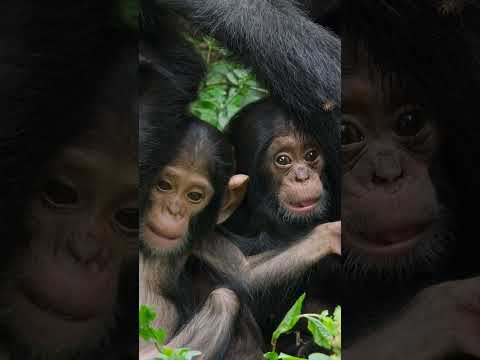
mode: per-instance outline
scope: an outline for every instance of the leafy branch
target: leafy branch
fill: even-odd
[[[334,312],[330,317],[328,309],[319,314],[301,314],[306,295],[304,293],[295,303],[286,315],[274,332],[271,339],[272,351],[265,354],[264,357],[268,360],[277,360],[281,359],[290,360],[341,360],[341,306],[336,307]],[[308,322],[308,329],[313,337],[315,344],[331,352],[331,355],[320,353],[314,353],[309,355],[308,359],[298,357],[282,353],[278,354],[276,350],[278,340],[281,336],[291,334],[301,319],[306,319]]]
[[[208,68],[207,76],[203,81],[199,89],[198,95],[198,99],[191,104],[190,111],[196,116],[222,130],[227,125],[230,120],[241,108],[250,103],[258,100],[268,95],[268,91],[260,86],[253,72],[249,69],[231,60],[228,51],[221,47],[217,41],[207,36],[199,37],[187,36],[205,60]]]
[[[156,312],[146,305],[142,305],[139,310],[139,337],[145,341],[153,343],[160,354],[152,360],[191,360],[202,354],[198,351],[193,351],[186,348],[173,349],[164,345],[166,339],[166,335],[165,331],[159,328],[153,328],[152,323],[156,317]]]

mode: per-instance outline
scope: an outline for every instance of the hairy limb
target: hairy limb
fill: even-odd
[[[307,237],[286,248],[266,252],[253,256],[247,257],[231,242],[220,234],[216,234],[199,245],[194,251],[195,256],[203,260],[218,272],[225,274],[240,280],[252,291],[268,291],[270,287],[299,278],[315,264],[328,254],[340,254],[341,248],[341,222],[319,224]]]
[[[232,360],[264,360],[263,352],[263,339],[261,331],[249,308],[243,306],[238,323],[238,328],[229,350],[228,358]]]
[[[255,69],[273,93],[298,112],[303,111],[307,116],[315,113],[333,103],[339,105],[341,101],[341,46],[339,38],[309,19],[295,4],[293,0],[151,0],[164,9],[176,10],[186,15],[206,32],[222,40],[227,47]]]
[[[166,346],[176,348],[186,347],[190,349],[202,351],[202,360],[206,360],[210,359],[214,360],[223,358],[232,338],[240,306],[238,298],[234,292],[225,288],[220,288],[213,291],[210,295],[200,311],[193,318]]]
[[[398,360],[402,359],[423,360],[453,358],[480,358],[480,285],[480,277],[448,282],[430,287],[420,292],[412,302],[401,313],[382,328],[373,331],[343,351],[344,357],[356,359],[387,359]],[[387,342],[390,346],[378,346]]]
[[[341,242],[341,227],[340,222],[320,224],[304,239],[296,243],[285,249],[273,250],[253,256],[247,258],[249,270],[249,285],[251,289],[256,291],[264,289],[267,283],[269,286],[282,284],[300,277],[325,256],[333,253],[340,254]]]
[[[211,360],[222,359],[231,341],[239,311],[239,302],[237,297],[233,291],[223,288],[219,288],[212,292],[199,312],[184,326],[175,335],[165,346],[175,348],[187,348],[202,352],[201,360]],[[140,360],[149,360],[155,358],[159,353],[153,344],[141,344],[139,356]],[[164,314],[176,309],[168,308],[163,308],[161,313]],[[164,327],[160,320],[157,325]]]
[[[159,327],[166,331],[168,337],[172,337],[177,329],[179,320],[178,313],[176,306],[165,298],[159,295],[155,295],[151,292],[148,296],[141,288],[140,293],[140,303],[153,307],[157,314],[157,317],[154,322],[154,327]],[[159,354],[154,344],[141,341],[139,348],[139,359],[142,360],[153,359]]]

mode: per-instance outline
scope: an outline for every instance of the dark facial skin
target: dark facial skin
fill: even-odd
[[[360,67],[347,73],[343,80],[343,110],[344,114],[342,130],[343,179],[342,212],[344,227],[343,245],[350,255],[363,257],[362,267],[395,268],[405,261],[430,262],[441,252],[446,230],[442,218],[445,214],[445,210],[438,201],[429,171],[429,166],[442,138],[433,122],[433,115],[426,106],[385,90],[378,74],[369,73],[365,68]]]
[[[199,167],[195,167],[180,163],[174,163],[164,168],[151,192],[151,206],[144,222],[143,239],[147,246],[155,253],[161,254],[173,252],[183,247],[186,242],[191,219],[202,211],[208,205],[214,194],[214,190],[206,173]]]
[[[6,295],[10,298],[12,317],[9,322],[16,337],[26,342],[28,347],[41,354],[48,354],[49,358],[56,359],[79,349],[86,351],[100,342],[111,328],[117,300],[120,271],[127,258],[136,256],[131,249],[139,249],[136,245],[138,235],[137,174],[135,147],[107,144],[100,142],[78,143],[70,145],[49,163],[45,177],[31,180],[37,181],[37,192],[32,201],[28,223],[32,236],[27,247],[17,261],[14,271],[17,275]]]
[[[321,179],[321,175],[324,167],[324,161],[320,147],[315,142],[302,139],[294,135],[288,135],[275,138],[269,147],[265,155],[266,173],[274,179],[274,186],[277,190],[279,204],[284,216],[293,219],[303,218],[307,219],[324,208],[325,196],[324,186]]]

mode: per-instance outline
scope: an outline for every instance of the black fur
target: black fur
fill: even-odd
[[[317,224],[338,219],[339,202],[340,196],[339,192],[338,159],[337,155],[338,151],[339,129],[328,120],[322,121],[318,118],[318,123],[331,126],[320,126],[317,132],[312,134],[324,150],[326,167],[322,177],[325,189],[328,193],[328,210],[319,215],[319,219],[314,219],[308,224],[285,224],[277,215],[278,200],[271,186],[270,180],[265,177],[263,169],[265,153],[274,138],[281,135],[291,126],[302,134],[302,128],[298,126],[298,119],[295,114],[284,109],[281,103],[271,99],[265,99],[251,104],[240,111],[229,124],[227,132],[236,150],[237,172],[249,175],[250,179],[247,196],[241,207],[226,226],[237,235],[260,236],[262,240],[250,241],[242,241],[242,250],[257,253],[288,244],[298,239],[313,228]],[[320,115],[328,116],[322,113]]]
[[[214,127],[187,114],[187,106],[195,98],[198,85],[204,73],[204,64],[199,56],[185,39],[178,34],[171,20],[147,13],[148,6],[143,8],[141,28],[142,36],[140,51],[140,86],[142,90],[139,111],[140,130],[139,134],[140,198],[141,222],[149,207],[149,195],[159,173],[168,164],[181,152],[191,153],[198,148],[207,161],[210,179],[215,194],[208,206],[190,222],[188,252],[200,241],[209,241],[208,237],[213,233],[229,179],[234,174],[235,166],[233,147],[222,133]],[[181,317],[178,332],[182,331],[205,301],[205,293],[208,289],[199,289],[191,277],[200,275],[212,286],[211,291],[217,286],[233,290],[243,305],[247,298],[247,291],[240,277],[232,276],[235,272],[228,269],[229,264],[225,263],[225,269],[214,269],[197,256],[192,255],[174,287],[168,290],[166,295],[175,305]],[[225,343],[216,355],[219,360],[233,355],[227,353],[230,347],[231,334],[225,334]],[[236,325],[251,328],[252,332],[256,331],[255,325],[248,323]],[[244,314],[247,310],[242,305],[240,313]],[[226,258],[229,254],[220,254]]]
[[[377,2],[359,1],[345,1],[342,8],[343,20],[341,27],[343,48],[354,56],[360,52],[368,53],[368,65],[383,74],[385,86],[390,86],[390,79],[394,76],[402,81],[403,92],[423,96],[422,100],[434,107],[436,124],[445,136],[444,143],[430,170],[438,198],[451,209],[455,218],[456,241],[443,269],[437,273],[435,278],[424,279],[421,274],[412,280],[413,284],[403,284],[405,291],[396,289],[395,295],[373,281],[369,287],[353,286],[348,282],[343,299],[346,309],[345,343],[350,343],[355,336],[362,336],[379,322],[396,315],[390,310],[403,305],[409,288],[413,286],[417,292],[433,283],[443,282],[450,279],[468,277],[480,274],[480,269],[473,249],[477,246],[471,235],[476,231],[476,217],[469,209],[479,202],[478,184],[480,180],[479,172],[472,166],[480,154],[478,147],[478,137],[480,130],[476,114],[478,105],[477,95],[480,90],[479,54],[480,24],[478,20],[480,9],[478,3],[473,1],[449,1],[464,6],[460,11],[443,15],[439,7],[442,2],[425,0],[419,1],[386,0]],[[382,307],[366,310],[370,302],[361,300],[362,296],[376,298],[378,293]],[[347,73],[350,69],[343,67],[343,74]]]
[[[340,67],[341,51],[339,38],[319,24],[307,17],[308,6],[300,6],[297,2],[290,0],[243,0],[239,1],[209,0],[149,0],[150,4],[159,6],[158,12],[173,10],[185,15],[203,30],[217,37],[243,61],[253,66],[258,75],[263,79],[273,95],[277,96],[301,118],[309,119],[321,110],[324,102],[333,102],[340,106]]]
[[[415,92],[425,97],[425,101],[433,106],[436,116],[436,123],[446,136],[446,146],[441,147],[436,166],[444,168],[441,177],[432,177],[438,188],[440,198],[453,210],[462,231],[469,232],[473,223],[469,213],[464,210],[479,199],[477,187],[479,180],[478,171],[472,171],[472,165],[480,154],[477,144],[480,127],[475,119],[477,104],[476,98],[480,88],[479,56],[480,50],[480,25],[476,20],[480,12],[480,8],[477,2],[465,1],[463,12],[445,15],[439,12],[439,1],[403,1],[389,0],[380,2],[345,2],[342,10],[343,16],[342,29],[343,47],[352,49],[353,57],[360,48],[367,50],[369,66],[380,70],[385,79],[385,85],[389,87],[389,79],[395,75],[403,81],[402,87],[405,92]],[[474,245],[463,240],[462,247]],[[465,257],[466,253],[462,248],[460,256]]]
[[[97,126],[94,116],[105,110],[134,119],[136,86],[134,34],[118,22],[116,1],[69,3],[54,0],[47,5],[28,1],[3,1],[0,6],[1,42],[0,69],[2,108],[2,119],[0,126],[0,236],[4,244],[1,254],[1,266],[2,276],[7,272],[11,263],[22,261],[22,249],[27,246],[31,235],[28,228],[28,209],[34,192],[33,179],[41,177],[48,162],[61,151],[63,147]],[[131,299],[133,294],[122,291],[119,318],[126,325],[116,330],[115,338],[124,344],[117,349],[125,355],[131,347],[135,347],[136,335],[131,332],[137,321],[126,308],[138,303],[138,298]],[[99,356],[106,358],[118,350],[109,348]],[[122,286],[136,288],[126,281]],[[28,353],[36,354],[37,349],[29,349]],[[129,272],[124,278],[132,279]]]

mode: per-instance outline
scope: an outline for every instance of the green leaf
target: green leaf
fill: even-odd
[[[341,307],[339,306],[337,306],[334,311],[334,321],[339,325],[341,325]]]
[[[167,347],[163,347],[161,350],[161,354],[165,355],[170,356],[174,355],[175,351],[174,349]]]
[[[265,354],[264,353],[264,358],[268,360],[278,360],[278,354],[275,352],[269,352]]]
[[[219,61],[211,66],[210,70],[209,70],[211,74],[215,75],[219,75],[227,76],[227,74],[229,74],[232,69],[230,64],[224,61]]]
[[[162,345],[166,339],[166,334],[164,330],[159,328],[159,329],[154,330],[153,328],[152,330],[152,334],[153,338],[158,345]]]
[[[239,83],[239,82],[237,78],[233,72],[228,72],[225,74],[230,83],[234,85],[238,85]]]
[[[128,26],[131,30],[138,30],[138,25],[139,5],[138,1],[134,0],[121,0],[119,3],[119,15],[124,24]]]
[[[305,358],[301,358],[289,355],[282,353],[281,353],[278,358],[278,359],[293,360],[306,360]]]
[[[310,355],[309,354],[308,360],[331,360],[330,356],[320,353],[314,353]]]
[[[331,349],[331,342],[333,338],[333,334],[331,332],[322,322],[317,319],[313,318],[308,318],[308,329],[313,336],[316,344],[323,347],[327,349]]]
[[[272,336],[272,345],[276,344],[277,340],[281,335],[290,332],[297,323],[302,310],[303,304],[306,295],[304,292],[288,312],[280,324],[275,331]]]
[[[246,79],[250,77],[250,72],[248,70],[241,68],[237,68],[239,69],[234,69],[233,71],[235,75],[238,79]]]
[[[139,325],[141,326],[145,326],[150,325],[151,322],[156,319],[156,314],[154,310],[149,307],[145,305],[141,305],[140,309],[139,310]]]

